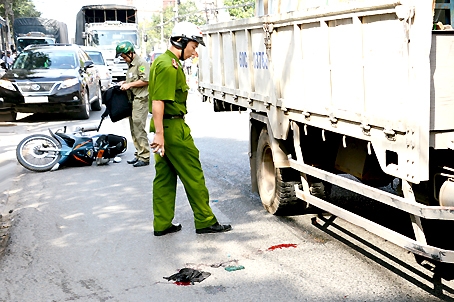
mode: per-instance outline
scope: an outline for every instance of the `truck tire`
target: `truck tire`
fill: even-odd
[[[257,149],[257,157],[256,167],[258,190],[264,208],[270,213],[274,215],[290,215],[303,214],[306,205],[304,201],[300,200],[296,197],[294,186],[301,183],[297,180],[300,172],[287,168],[275,168],[272,151],[270,143],[268,131],[263,129],[259,137]]]

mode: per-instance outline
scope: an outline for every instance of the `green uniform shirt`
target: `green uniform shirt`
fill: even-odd
[[[159,56],[154,60],[150,69],[148,92],[149,94],[149,112],[152,112],[152,102],[153,100],[165,102],[164,114],[173,115],[187,114],[186,103],[189,87],[186,82],[186,78],[179,60],[169,49],[166,52]]]
[[[140,80],[147,82],[149,81],[149,76],[150,68],[149,63],[136,54],[133,60],[129,65],[126,75],[126,83],[134,82]],[[141,87],[132,87],[128,90],[130,90],[134,96],[134,98],[141,99],[146,99],[148,94],[147,85]]]

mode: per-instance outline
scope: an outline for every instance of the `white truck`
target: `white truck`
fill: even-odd
[[[250,110],[250,160],[252,188],[258,192],[265,208],[272,214],[293,214],[314,206],[361,227],[414,253],[418,261],[427,260],[445,269],[454,263],[454,241],[449,235],[454,229],[454,50],[454,30],[440,31],[433,30],[434,0],[330,0],[326,1],[304,0],[257,0],[256,17],[202,26],[206,47],[199,47],[199,88],[204,100],[213,102],[215,111]],[[332,184],[371,199],[376,203],[400,210],[407,219],[398,222],[408,226],[412,234],[398,231],[367,216],[373,209],[368,202],[358,211],[332,202],[330,196]],[[378,189],[390,183],[395,185],[395,192]],[[344,175],[353,175],[358,181]]]
[[[124,60],[115,58],[115,49],[118,43],[125,40],[128,40],[135,45],[135,51],[140,54],[139,42],[137,10],[134,6],[107,4],[105,5],[91,5],[83,6],[78,13],[76,19],[76,28],[75,43],[81,45],[95,47],[102,51],[103,56],[107,63],[111,71],[113,81],[123,81],[126,77],[127,65]]]

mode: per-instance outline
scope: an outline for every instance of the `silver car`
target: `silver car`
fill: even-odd
[[[94,63],[95,67],[99,70],[98,71],[101,81],[101,89],[104,91],[108,89],[112,84],[112,75],[110,70],[107,65],[106,61],[105,61],[102,53],[99,49],[92,47],[81,47],[90,57]]]

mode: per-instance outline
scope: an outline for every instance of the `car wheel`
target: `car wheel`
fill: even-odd
[[[88,91],[85,91],[82,100],[83,98],[83,103],[80,108],[80,112],[77,114],[77,118],[80,119],[88,119],[90,114],[90,106],[88,94]]]
[[[91,109],[94,111],[99,111],[101,110],[102,102],[102,92],[100,86],[98,86],[97,91],[97,100],[95,101],[91,104]]]

